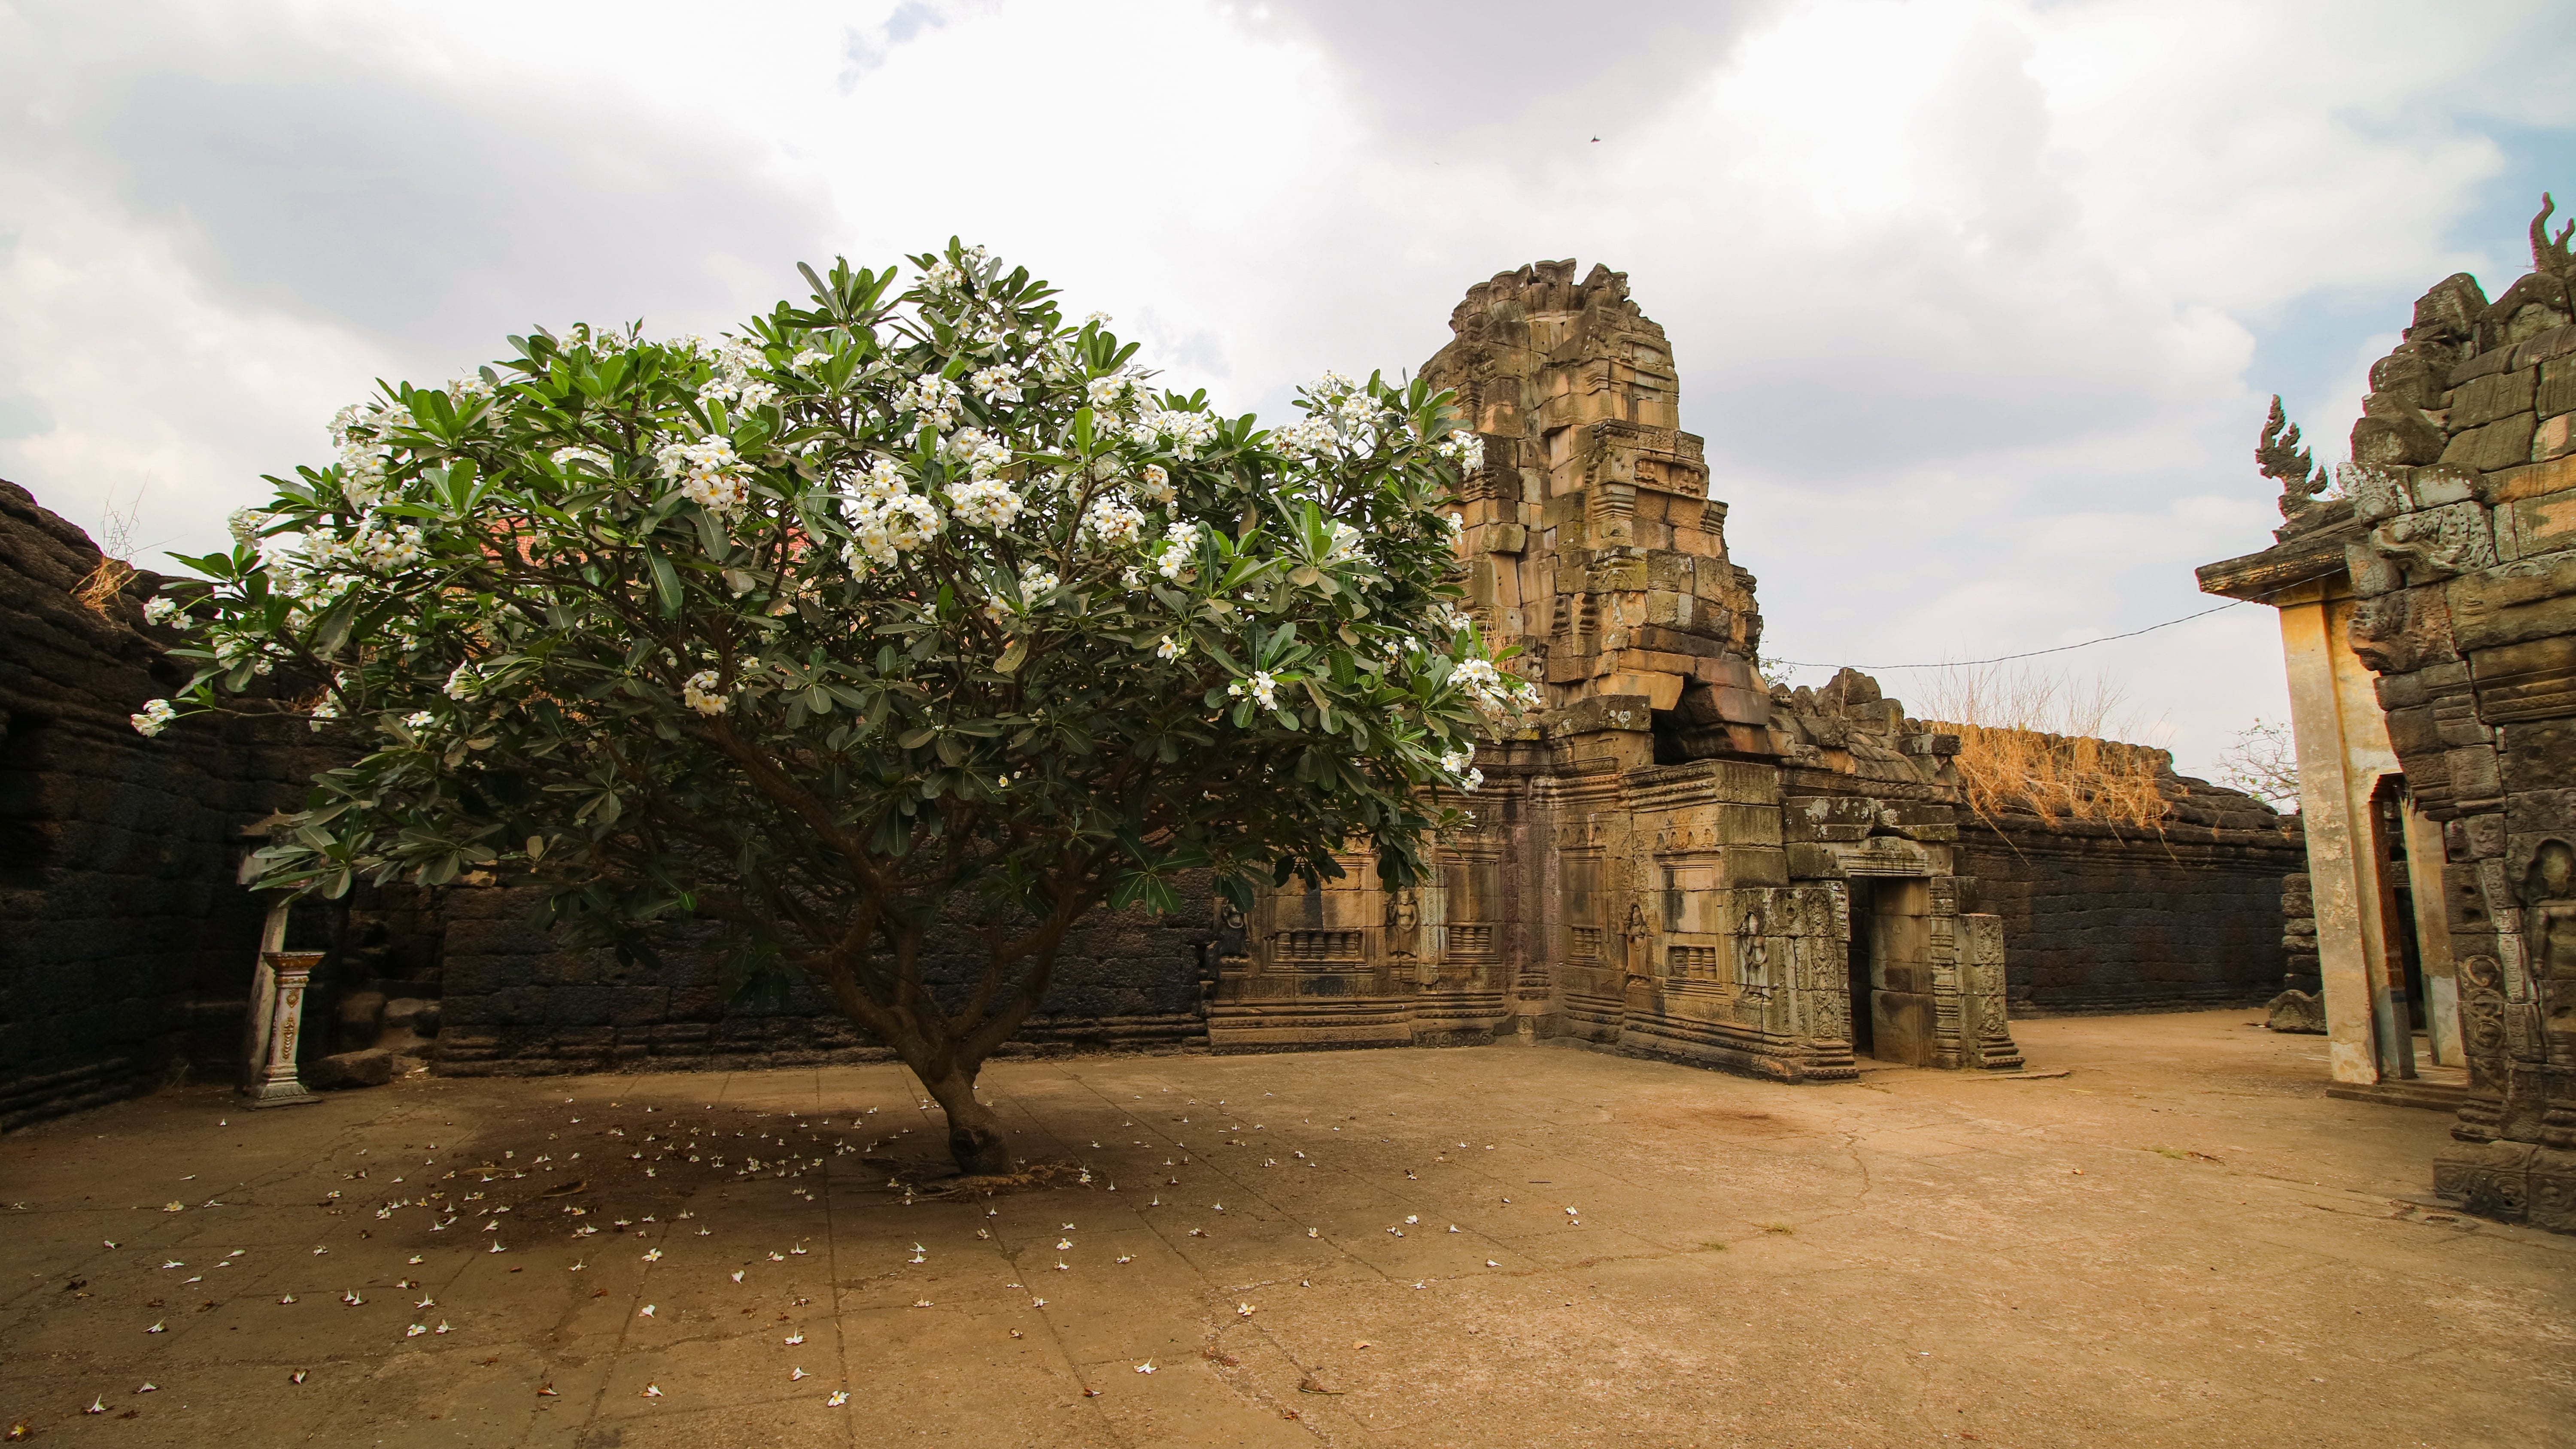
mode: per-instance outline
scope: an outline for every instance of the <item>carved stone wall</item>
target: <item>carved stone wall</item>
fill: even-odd
[[[2015,1015],[2170,1010],[2267,1002],[2282,990],[2289,962],[2284,943],[2284,878],[2305,859],[2296,816],[2280,816],[2254,798],[2186,777],[2165,776],[2166,816],[2155,828],[2014,814],[1963,819],[1959,869],[1974,880],[1974,902],[2000,917],[2011,948],[2008,995]],[[2308,965],[2314,971],[2313,922],[2309,922]]]
[[[234,1058],[264,907],[234,881],[242,829],[296,800],[324,757],[305,730],[260,721],[205,722],[147,741],[131,728],[126,716],[185,681],[186,672],[158,656],[172,636],[142,623],[138,606],[158,579],[139,574],[97,611],[74,598],[101,559],[87,535],[0,481],[0,1129],[154,1088],[192,1062],[222,1077]]]
[[[444,925],[442,1024],[435,1069],[442,1075],[542,1074],[627,1069],[733,1069],[760,1065],[888,1059],[892,1054],[850,1025],[801,980],[771,1004],[724,1000],[709,932],[683,928],[658,945],[655,960],[620,960],[609,950],[569,949],[530,923],[540,897],[530,889],[453,888],[440,892],[439,915]],[[1046,1004],[1000,1053],[1006,1056],[1076,1049],[1172,1049],[1206,1043],[1204,949],[1216,934],[1206,906],[1157,919],[1138,909],[1098,914],[1067,934]],[[933,939],[929,968],[934,984],[968,975],[967,934],[963,929]]]
[[[2576,433],[2576,268],[2564,229],[2551,236],[2547,207],[2531,226],[2534,269],[2491,302],[2469,275],[2449,277],[2421,298],[2401,344],[2375,367],[2343,481],[2362,535],[2347,551],[2354,595],[2351,646],[2377,675],[2377,694],[2414,804],[2441,827],[2447,919],[2473,1091],[2454,1134],[2463,1144],[2437,1166],[2437,1187],[2490,1212],[2576,1231]]]

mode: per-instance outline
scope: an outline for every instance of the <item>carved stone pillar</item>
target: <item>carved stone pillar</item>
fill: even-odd
[[[303,951],[264,951],[263,961],[272,989],[264,1014],[268,1021],[266,1060],[248,1091],[253,1107],[267,1107],[319,1100],[299,1081],[297,1063],[306,995],[312,974],[326,953]]]
[[[1966,912],[1958,917],[1962,974],[1962,1023],[1967,1057],[1962,1064],[1973,1069],[2018,1070],[2025,1060],[2010,1035],[2007,1017],[2005,978],[2005,945],[2000,915]]]

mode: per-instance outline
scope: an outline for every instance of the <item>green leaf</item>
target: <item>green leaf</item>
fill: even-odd
[[[1181,899],[1170,883],[1158,875],[1140,872],[1130,874],[1121,879],[1113,890],[1109,904],[1112,909],[1121,909],[1133,904],[1142,903],[1156,915],[1169,915],[1181,909]]]
[[[707,509],[701,508],[694,511],[693,519],[701,546],[709,559],[722,560],[730,556],[732,547],[716,517]]]
[[[677,618],[681,613],[683,594],[680,580],[675,569],[667,557],[658,552],[649,552],[647,557],[659,603],[661,615],[666,618]]]
[[[324,617],[314,634],[313,653],[327,660],[338,655],[347,642],[357,613],[359,601],[351,597],[334,606]]]
[[[1026,638],[1015,638],[995,663],[996,672],[1007,674],[1016,672],[1027,659],[1029,650]]]

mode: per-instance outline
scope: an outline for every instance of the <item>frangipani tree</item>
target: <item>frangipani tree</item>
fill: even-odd
[[[657,923],[703,916],[728,929],[733,980],[799,971],[855,1025],[895,1049],[947,1111],[953,1156],[970,1173],[1008,1169],[1001,1129],[972,1089],[979,1067],[1042,1000],[1066,929],[1099,905],[1172,907],[1189,871],[1246,905],[1257,882],[1337,874],[1334,851],[1365,839],[1391,884],[1416,878],[1446,791],[1475,788],[1474,735],[1535,695],[1499,669],[1455,605],[1454,519],[1442,509],[1476,443],[1427,387],[1328,377],[1302,393],[1300,420],[1272,433],[1156,387],[1099,318],[1067,324],[1045,286],[953,241],[891,302],[895,272],[806,269],[813,305],[783,304],[715,342],[581,328],[511,339],[518,355],[441,389],[395,386],[334,420],[337,462],[280,480],[266,509],[237,517],[233,551],[183,560],[206,576],[152,605],[189,630],[190,689],[135,718],[152,735],[189,707],[240,709],[259,675],[322,681],[300,708],[367,751],[331,773],[248,867],[257,885],[337,896],[361,878],[439,885],[480,869],[546,886],[554,923],[637,950]],[[981,971],[946,983],[925,974],[925,939],[974,920]]]

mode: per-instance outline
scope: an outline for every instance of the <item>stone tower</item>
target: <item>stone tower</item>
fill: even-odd
[[[1455,339],[1424,367],[1427,378],[1452,390],[1486,442],[1486,463],[1462,499],[1471,598],[1490,639],[1523,649],[1522,672],[1548,685],[1547,702],[1558,710],[1596,699],[1632,710],[1640,699],[1661,727],[1658,746],[1666,759],[1771,756],[1769,699],[1751,664],[1761,636],[1752,575],[1729,562],[1723,537],[1726,504],[1709,499],[1701,439],[1678,428],[1678,387],[1669,341],[1629,297],[1626,277],[1598,265],[1578,284],[1568,261],[1535,263],[1472,288],[1451,316]]]
[[[1340,881],[1270,893],[1221,937],[1208,1037],[1216,1051],[1574,1037],[1629,1051],[1801,1080],[1850,1078],[1861,1053],[1928,1066],[2008,1067],[2020,1064],[2004,1022],[2000,922],[1960,911],[1950,737],[1927,733],[1864,677],[1846,673],[1822,694],[1768,690],[1752,664],[1761,629],[1752,576],[1730,562],[1699,439],[1678,429],[1678,386],[1666,334],[1630,300],[1625,276],[1597,266],[1579,284],[1568,261],[1536,263],[1474,287],[1452,314],[1453,341],[1425,366],[1485,438],[1485,460],[1459,498],[1470,607],[1498,649],[1519,648],[1511,667],[1545,684],[1545,707],[1529,727],[1479,747],[1486,788],[1466,800],[1473,826],[1440,842],[1431,880],[1390,894],[1356,848]]]

